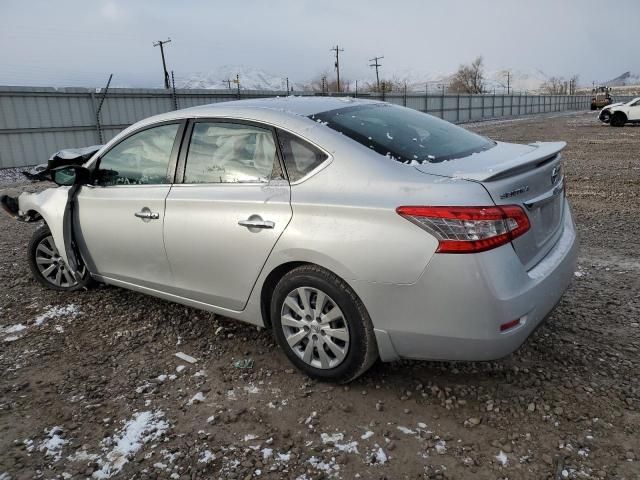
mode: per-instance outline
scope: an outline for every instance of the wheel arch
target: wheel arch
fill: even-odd
[[[276,285],[287,273],[298,267],[306,265],[316,266],[325,270],[340,278],[343,281],[351,288],[356,296],[361,300],[359,296],[347,278],[345,278],[344,273],[336,270],[320,263],[308,260],[297,260],[285,262],[273,267],[267,275],[262,283],[260,293],[260,312],[263,322],[265,328],[271,328],[272,324],[270,313],[272,296]]]

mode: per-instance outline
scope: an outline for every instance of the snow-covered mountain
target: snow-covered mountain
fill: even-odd
[[[240,65],[225,65],[210,71],[193,73],[186,76],[177,78],[176,83],[176,88],[199,89],[228,89],[230,85],[232,89],[236,89],[237,86],[234,82],[238,74],[240,83],[240,88],[244,90],[286,90],[286,77],[272,74],[259,69]],[[293,86],[292,82],[289,86]]]
[[[640,85],[640,74],[632,74],[629,70],[615,78],[610,80],[603,83],[603,85],[611,87],[617,87],[633,85]]]
[[[240,88],[244,90],[262,90],[285,91],[287,82],[285,76],[273,74],[260,69],[241,65],[225,65],[210,71],[193,73],[176,79],[176,88],[199,89],[233,89],[237,88],[234,82],[238,74],[240,79]],[[434,92],[438,91],[442,84],[447,84],[451,81],[453,73],[436,72],[414,69],[405,69],[392,72],[382,71],[381,76],[387,80],[393,80],[398,86],[406,82],[408,91],[415,92],[424,92],[426,87],[430,91]],[[548,76],[542,71],[535,69],[527,70],[510,70],[510,89],[515,92],[525,91],[533,93],[539,90],[542,84],[548,80]],[[485,71],[486,90],[500,93],[506,90],[507,82],[507,70]],[[358,88],[362,91],[368,85],[375,85],[375,76],[372,71],[365,77],[358,79]],[[289,87],[298,91],[308,89],[313,81],[294,81],[289,78]],[[355,91],[355,80],[348,79],[348,90]]]

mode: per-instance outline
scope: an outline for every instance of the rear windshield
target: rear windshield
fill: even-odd
[[[411,109],[389,104],[377,103],[376,104],[352,106],[314,114],[310,118],[322,123],[383,155],[387,155],[402,163],[435,163],[467,156],[493,147],[495,142],[430,115]]]

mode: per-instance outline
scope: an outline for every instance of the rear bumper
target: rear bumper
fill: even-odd
[[[574,276],[578,247],[574,222],[567,202],[562,235],[552,250],[532,270],[526,271],[510,244],[474,255],[434,255],[418,282],[410,285],[389,285],[355,282],[354,287],[368,309],[373,322],[382,360],[389,361],[402,358],[438,360],[464,360],[475,361],[501,358],[515,351],[548,316],[560,299]],[[517,326],[504,332],[500,332],[500,325],[516,319],[521,320]]]

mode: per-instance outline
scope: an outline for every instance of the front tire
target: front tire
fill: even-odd
[[[77,279],[72,276],[66,264],[62,259],[56,246],[49,228],[47,225],[43,225],[34,232],[31,238],[28,248],[28,259],[30,268],[33,276],[40,284],[50,289],[61,291],[74,291],[79,290],[88,286],[90,282],[90,276],[86,268],[82,264],[80,272],[80,278]]]
[[[612,115],[610,122],[610,125],[616,127],[622,127],[626,124],[626,119],[625,115],[619,112],[617,112]]]
[[[362,302],[345,281],[327,270],[315,265],[303,265],[285,274],[275,287],[271,304],[271,316],[275,338],[291,362],[301,371],[317,380],[346,383],[363,374],[378,358],[377,346],[371,321]]]

